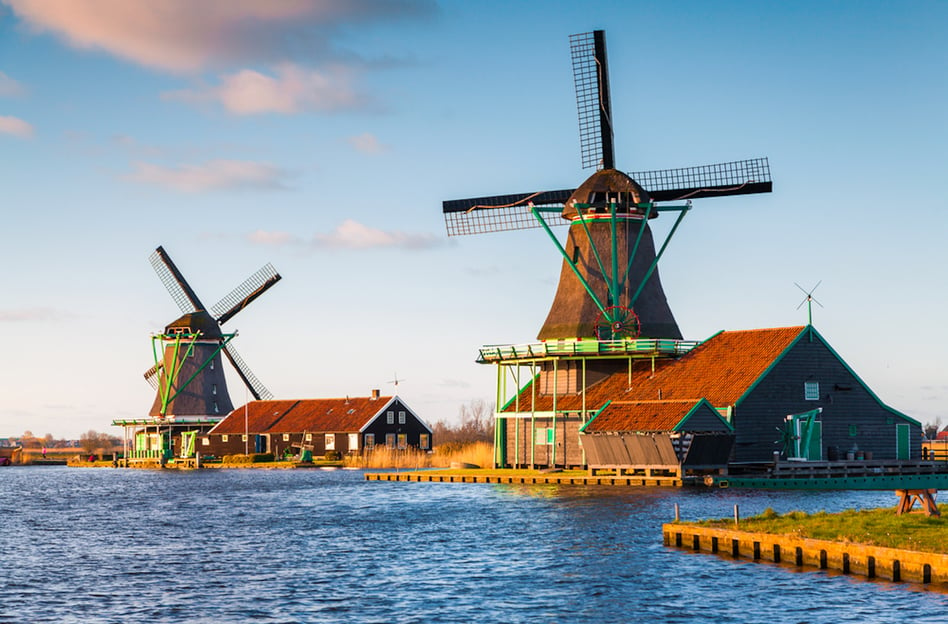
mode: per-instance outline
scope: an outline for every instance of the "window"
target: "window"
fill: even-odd
[[[849,425],[849,436],[852,437],[856,437],[858,434],[858,425],[852,424],[853,425]]]
[[[216,400],[213,404],[213,409],[214,413],[219,413],[219,408],[217,403]]]
[[[210,444],[210,439],[207,437],[203,437],[202,440],[202,445],[205,446],[209,446]]]
[[[325,450],[335,450],[335,434],[325,434]]]
[[[819,382],[805,382],[805,400],[819,400],[820,395],[819,386]]]
[[[282,434],[282,440],[285,441],[285,442],[290,440],[290,435],[289,433],[286,433]]]
[[[387,411],[386,416],[386,421],[388,425],[394,424],[394,411]]]
[[[398,414],[398,424],[405,424],[406,420],[406,412],[404,411],[399,411]]]
[[[398,449],[407,449],[408,444],[407,441],[407,434],[401,433],[397,435],[397,439]]]
[[[306,435],[305,433],[305,439],[307,442],[311,442],[312,440],[312,435],[311,433],[307,433]]]
[[[548,428],[538,427],[535,431],[535,445],[553,444],[553,428]]]
[[[214,370],[215,368],[215,361],[213,358],[210,362],[209,368],[210,370]]]
[[[212,384],[212,393],[213,395],[217,395],[217,384]]]
[[[389,432],[386,436],[386,446],[391,449],[395,449],[396,438],[395,434]]]
[[[419,437],[419,448],[423,450],[428,450],[430,447],[430,434],[422,433]]]
[[[241,437],[241,441],[247,442],[246,441],[248,440],[248,436],[246,434],[242,434]]]
[[[358,433],[349,433],[348,436],[348,450],[353,451],[358,450]]]
[[[375,446],[375,434],[371,433],[367,433],[364,437],[365,448],[368,450],[373,450]]]
[[[227,434],[223,434],[221,437],[221,441],[226,443],[229,439],[229,437]]]

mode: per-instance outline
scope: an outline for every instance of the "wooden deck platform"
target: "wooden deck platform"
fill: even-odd
[[[440,471],[405,471],[403,472],[365,472],[365,479],[371,481],[384,481],[460,483],[531,484],[580,485],[602,485],[648,487],[682,487],[682,479],[678,477],[642,476],[616,476],[612,475],[592,476],[584,474],[554,473],[523,475],[525,474],[505,474],[500,471],[485,471],[481,473],[455,473]]]

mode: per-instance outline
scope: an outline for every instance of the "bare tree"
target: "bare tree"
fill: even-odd
[[[435,443],[440,446],[446,444],[464,445],[474,442],[493,440],[493,424],[494,404],[480,399],[474,399],[467,404],[460,406],[459,411],[460,421],[458,425],[453,426],[442,420],[435,423],[433,427],[433,435]]]

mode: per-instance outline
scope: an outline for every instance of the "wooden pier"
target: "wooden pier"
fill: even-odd
[[[817,539],[802,538],[789,535],[768,534],[729,529],[701,527],[677,523],[663,524],[663,539],[666,546],[718,554],[722,556],[772,562],[816,569],[833,570],[852,575],[896,581],[928,584],[935,583],[948,583],[948,555]]]
[[[382,481],[462,483],[526,484],[531,485],[577,485],[653,487],[682,487],[682,479],[678,477],[624,475],[620,476],[610,475],[590,476],[586,474],[555,473],[523,474],[505,474],[501,472],[486,471],[482,473],[454,473],[439,471],[408,471],[404,472],[365,472],[365,479],[371,481]]]

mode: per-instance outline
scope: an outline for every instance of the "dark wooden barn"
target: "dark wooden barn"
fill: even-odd
[[[200,439],[199,447],[201,454],[218,456],[246,453],[299,454],[301,449],[310,450],[314,456],[321,456],[332,450],[343,455],[369,451],[381,446],[393,449],[409,449],[431,450],[433,444],[431,428],[397,396],[382,397],[376,389],[370,396],[321,399],[254,401],[236,408]]]
[[[580,439],[586,454],[588,467],[592,474],[598,469],[616,470],[620,476],[624,470],[644,471],[645,475],[667,474],[678,476],[726,469],[734,441],[733,427],[705,400],[636,401],[624,401],[610,402],[589,422],[582,428]]]
[[[775,450],[785,458],[808,460],[845,459],[848,452],[877,459],[914,460],[921,458],[921,423],[884,404],[812,326],[795,327],[721,332],[681,355],[654,354],[604,360],[601,353],[586,357],[578,347],[567,356],[545,354],[531,359],[496,360],[500,366],[531,366],[530,379],[498,413],[497,465],[587,466],[590,450],[579,445],[580,430],[610,402],[677,401],[696,403],[703,398],[734,428],[730,462],[772,461]],[[804,450],[787,450],[786,437],[800,436],[803,425],[809,443]],[[595,427],[596,435],[628,433],[621,427],[608,431],[605,421]],[[662,426],[643,430],[666,431],[666,421]],[[570,383],[567,378],[571,373],[578,382]],[[607,364],[612,370],[597,370]]]

